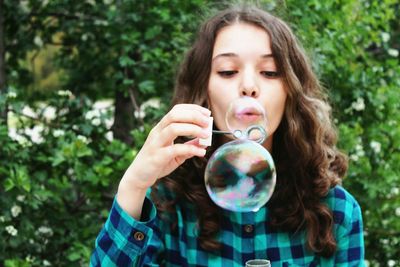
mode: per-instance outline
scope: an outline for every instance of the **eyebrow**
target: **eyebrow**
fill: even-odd
[[[235,58],[239,57],[239,55],[234,53],[221,53],[223,54],[219,54],[212,59],[212,61],[213,61],[219,58],[224,57],[231,58]],[[274,55],[272,54],[265,54],[260,56],[262,57],[260,58],[274,58]]]

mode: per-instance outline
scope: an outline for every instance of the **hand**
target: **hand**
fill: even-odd
[[[169,174],[182,164],[185,160],[195,156],[202,157],[206,154],[205,148],[198,144],[198,138],[206,138],[210,135],[206,130],[208,125],[211,112],[207,109],[198,105],[192,104],[178,104],[172,108],[150,132],[143,146],[129,167],[122,179],[121,183],[135,188],[143,191],[150,187],[160,178]],[[183,144],[174,144],[174,140],[179,136],[192,136],[196,138]]]

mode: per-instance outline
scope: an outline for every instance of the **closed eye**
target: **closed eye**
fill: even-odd
[[[260,73],[264,76],[268,78],[276,78],[280,76],[280,73],[275,71],[261,71]]]
[[[217,73],[222,77],[223,77],[227,78],[232,76],[236,74],[237,72],[238,74],[238,71],[234,71],[228,70],[230,71],[218,71]]]

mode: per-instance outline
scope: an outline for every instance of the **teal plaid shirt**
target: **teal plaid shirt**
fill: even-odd
[[[218,239],[222,244],[222,249],[213,253],[207,253],[200,248],[197,238],[196,216],[193,211],[177,208],[177,215],[178,231],[171,232],[169,225],[158,217],[156,209],[150,199],[146,198],[143,210],[148,216],[147,221],[143,222],[134,219],[122,210],[115,199],[106,223],[96,239],[96,246],[91,258],[91,266],[225,266],[244,266],[246,261],[252,259],[267,259],[271,261],[272,267],[277,266],[364,266],[364,246],[361,211],[357,202],[346,190],[338,186],[330,190],[327,197],[322,200],[332,209],[334,217],[334,232],[337,243],[337,250],[334,256],[330,258],[324,258],[317,256],[306,248],[306,235],[304,231],[295,234],[286,232],[274,232],[270,230],[267,223],[269,219],[268,210],[265,206],[257,212],[238,213],[221,210],[223,219]]]

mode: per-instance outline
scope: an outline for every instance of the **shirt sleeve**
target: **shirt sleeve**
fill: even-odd
[[[95,245],[95,249],[90,259],[90,266],[144,266],[158,266],[158,257],[164,249],[163,243],[160,238],[160,232],[158,224],[158,220],[156,214],[156,209],[150,199],[146,197],[143,208],[141,221],[137,221],[122,209],[115,198],[108,218],[105,224],[96,239]]]
[[[340,221],[337,229],[336,230],[337,251],[335,255],[335,266],[345,267],[350,266],[365,266],[364,257],[364,248],[363,225],[361,209],[356,200],[347,192],[343,190],[343,191],[336,192],[336,202],[337,202],[334,213],[335,220],[336,222]]]

